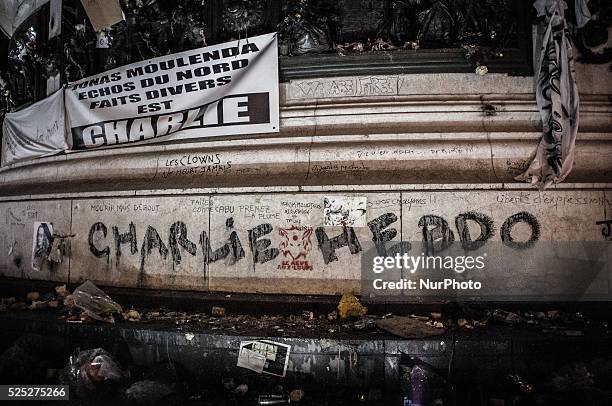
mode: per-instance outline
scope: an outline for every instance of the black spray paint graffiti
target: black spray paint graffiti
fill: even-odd
[[[520,212],[511,216],[504,222],[500,231],[502,242],[509,247],[516,249],[526,249],[532,247],[539,238],[540,236],[540,226],[538,221],[535,216],[527,212]],[[529,239],[523,242],[519,241],[515,241],[511,234],[512,228],[520,222],[524,222],[531,227],[531,235]]]
[[[168,254],[168,249],[163,242],[156,229],[150,226],[148,226],[143,242],[141,250],[141,264],[140,269],[141,273],[144,272],[145,260],[147,255],[149,255],[154,248],[158,248],[159,255],[165,260]]]
[[[156,248],[164,260],[170,251],[174,266],[180,264],[182,259],[181,250],[185,250],[194,257],[197,253],[197,245],[188,239],[187,224],[177,220],[170,228],[168,244],[170,248],[165,245],[156,229],[148,225],[141,248],[141,273],[144,269],[147,256]],[[540,226],[538,220],[531,213],[519,212],[506,219],[500,230],[501,240],[506,246],[519,250],[533,247],[540,235]],[[454,220],[463,249],[468,251],[480,248],[492,237],[495,230],[492,219],[483,213],[467,212],[458,215]],[[226,227],[230,237],[218,248],[213,251],[210,239],[205,230],[200,233],[199,243],[203,250],[205,270],[206,265],[224,259],[227,265],[232,265],[244,258],[246,253],[234,228],[234,221],[231,217],[226,220]],[[399,220],[394,213],[386,213],[367,223],[379,256],[392,256],[410,251],[412,245],[408,242],[399,241],[387,249],[387,244],[398,236],[397,228],[388,228]],[[426,246],[426,255],[432,255],[449,247],[455,240],[455,235],[444,218],[436,215],[426,215],[419,218],[418,225],[422,231],[422,238]],[[353,227],[344,227],[342,233],[330,239],[323,227],[318,227],[315,232],[324,263],[328,264],[338,260],[336,251],[346,246],[351,254],[357,254],[363,250]],[[265,263],[274,259],[279,255],[279,249],[271,247],[271,240],[263,237],[273,231],[273,226],[267,222],[248,230],[249,245],[253,258],[253,265]],[[101,242],[106,238],[108,231],[105,224],[98,222],[91,226],[89,233],[89,249],[94,256],[110,258],[110,246],[100,247]],[[130,223],[128,232],[121,234],[116,226],[112,228],[114,237],[116,261],[118,266],[121,253],[121,245],[130,243],[130,254],[137,254],[136,231],[134,224]],[[524,223],[531,228],[531,235],[527,241],[516,241],[512,235],[512,228],[519,223]],[[472,237],[468,225],[469,220],[475,222],[480,226],[480,232],[476,239]]]
[[[180,247],[184,248],[185,250],[193,256],[195,256],[197,252],[196,244],[190,241],[187,236],[187,228],[184,222],[176,221],[170,228],[170,233],[169,242],[170,250],[172,255],[173,263],[177,265],[181,263],[181,258]]]
[[[476,212],[467,212],[458,215],[455,219],[455,223],[463,248],[468,251],[472,250],[476,250],[483,246],[493,235],[494,231],[493,221],[490,217],[484,214]],[[476,239],[472,239],[467,222],[469,220],[476,222],[480,227],[480,234]]]
[[[436,253],[444,250],[451,246],[455,239],[454,234],[450,228],[447,221],[442,217],[434,215],[425,215],[419,219],[418,225],[422,230],[423,240],[426,250],[425,255],[433,255]]]
[[[130,222],[129,227],[128,233],[120,234],[117,226],[113,226],[113,232],[115,244],[115,257],[116,265],[118,266],[120,262],[121,254],[121,245],[128,243],[130,244],[130,253],[134,254],[138,252],[137,243],[136,230],[133,222]]]
[[[273,226],[268,223],[258,225],[258,226],[248,231],[249,240],[254,260],[254,264],[267,262],[277,257],[280,252],[277,248],[268,248],[271,244],[271,239],[263,239],[259,237],[271,233],[273,230]]]
[[[233,218],[231,217],[226,220],[226,227],[228,230],[232,230],[229,237],[221,247],[213,251],[211,247],[210,240],[205,231],[202,232],[200,236],[200,244],[202,245],[204,254],[204,263],[209,264],[225,258],[226,265],[232,265],[241,259],[245,257],[245,252],[238,237],[237,232],[233,228]]]
[[[368,225],[373,236],[372,240],[374,243],[379,256],[394,256],[397,254],[401,254],[409,252],[411,248],[411,244],[409,242],[401,241],[388,248],[387,247],[387,243],[393,240],[397,235],[397,229],[392,228],[384,230],[390,225],[396,222],[398,219],[396,215],[392,213],[386,213],[369,222]]]
[[[200,244],[202,245],[204,253],[204,263],[209,264],[225,258],[227,265],[232,265],[245,256],[245,252],[243,248],[236,232],[233,228],[233,218],[229,217],[226,221],[226,226],[228,230],[232,230],[228,239],[221,247],[213,251],[211,247],[210,240],[205,231],[202,232],[200,236]]]
[[[101,250],[96,247],[95,242],[98,237],[98,233],[102,234],[103,238],[106,238],[107,234],[107,228],[102,222],[97,222],[91,226],[89,233],[88,240],[90,251],[95,257],[100,257],[107,256],[107,261],[110,256],[110,249],[108,246]]]
[[[601,221],[598,221],[594,224],[598,225],[602,225],[601,233],[604,239],[605,240],[612,241],[612,220],[605,220]]]
[[[342,247],[348,247],[352,255],[361,252],[361,246],[358,240],[355,232],[352,227],[343,227],[343,233],[331,239],[327,235],[323,227],[318,227],[315,231],[317,239],[323,258],[325,264],[339,260],[335,252],[338,249]]]

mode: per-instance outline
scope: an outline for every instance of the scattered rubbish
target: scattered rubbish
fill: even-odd
[[[440,320],[442,317],[442,313],[436,312],[432,312],[431,314],[431,318],[434,320]]]
[[[249,389],[248,385],[243,383],[243,384],[238,385],[234,390],[233,392],[236,394],[240,396],[245,396]]]
[[[122,309],[120,305],[115,302],[107,295],[90,281],[87,281],[76,288],[72,295],[75,306],[82,310],[91,317],[96,320],[114,323],[113,313],[122,313]]]
[[[483,76],[487,74],[488,72],[488,67],[485,65],[479,65],[481,66],[477,66],[475,70],[475,73],[481,76]]]
[[[305,320],[310,321],[314,319],[314,314],[312,311],[308,311],[304,310],[302,313],[302,318]]]
[[[27,307],[26,303],[22,302],[16,302],[12,304],[10,308],[12,310],[26,310],[27,308]]]
[[[569,364],[564,366],[552,374],[544,384],[555,392],[563,393],[581,390],[594,386],[594,375],[590,372],[585,364],[580,362]]]
[[[130,309],[130,310],[124,313],[123,312],[123,317],[125,320],[132,321],[140,321],[141,319],[141,314],[137,311],[133,309]]]
[[[233,391],[235,388],[236,387],[234,378],[230,377],[226,378],[223,378],[222,380],[222,384],[227,391]]]
[[[43,301],[34,301],[27,307],[31,310],[38,310],[45,309],[48,307],[48,303]]]
[[[466,319],[462,318],[461,318],[457,320],[457,324],[459,327],[463,327],[468,325],[468,321]]]
[[[55,286],[55,291],[58,298],[64,300],[69,294],[68,290],[66,289],[66,285]]]
[[[38,301],[41,297],[40,293],[38,292],[30,292],[26,295],[26,299],[29,303],[30,302]]]
[[[185,337],[188,341],[192,341],[195,336],[193,333],[185,333]]]
[[[40,300],[43,301],[47,302],[55,300],[55,294],[51,292],[47,292],[43,294],[42,295]]]
[[[2,298],[0,301],[0,302],[5,304],[6,306],[10,306],[15,303],[17,302],[17,301],[15,297],[9,297],[7,298]]]
[[[258,398],[258,405],[280,405],[289,404],[291,401],[289,397],[285,395],[279,395],[274,394],[270,395],[260,395]]]
[[[291,346],[284,344],[266,340],[260,340],[256,341],[244,341],[240,343],[240,348],[238,358],[237,366],[244,368],[249,369],[258,373],[263,373],[283,377],[285,376],[288,364]]]
[[[291,402],[300,402],[303,398],[305,394],[304,390],[300,389],[295,389],[290,392],[289,397]]]
[[[358,330],[362,330],[365,329],[366,325],[365,321],[360,321],[362,322],[358,322],[354,324],[353,323],[353,327]]]
[[[338,317],[338,312],[334,310],[335,311],[333,311],[327,315],[327,319],[330,321],[336,320]]]
[[[237,366],[248,369],[258,373],[262,373],[265,366],[266,360],[265,355],[260,354],[245,347],[243,347],[243,343],[241,343],[241,347],[239,351]]]
[[[507,377],[508,381],[518,389],[518,391],[524,394],[528,394],[532,392],[533,392],[533,385],[530,384],[525,382],[524,381],[518,374],[509,374]]]
[[[145,380],[133,383],[125,392],[125,397],[127,401],[137,404],[150,404],[158,402],[162,400],[174,392],[172,389],[163,383],[155,381]]]
[[[515,313],[499,309],[496,309],[493,313],[492,318],[497,321],[509,325],[514,325],[522,323],[526,320],[516,313]]]
[[[405,338],[421,338],[441,335],[445,333],[443,326],[437,328],[428,324],[410,317],[395,316],[390,318],[380,319],[375,321],[376,326],[392,334]]]
[[[417,358],[403,354],[400,359],[399,367],[400,371],[400,387],[404,396],[404,405],[409,405],[413,406],[422,405],[444,405],[447,399],[451,398],[452,389],[444,377],[437,373],[433,367],[425,362]]]
[[[63,381],[75,388],[78,396],[82,397],[97,391],[98,389],[103,390],[109,390],[108,384],[112,382],[118,383],[124,378],[124,374],[119,365],[110,353],[101,348],[98,348],[79,352],[76,356],[71,356],[69,364],[62,372]]]
[[[367,312],[367,308],[363,306],[355,296],[351,294],[344,294],[342,297],[338,306],[338,310],[340,318],[344,319],[348,317],[363,317]]]
[[[226,309],[223,307],[219,307],[213,306],[211,311],[211,315],[215,317],[224,317],[226,314]]]

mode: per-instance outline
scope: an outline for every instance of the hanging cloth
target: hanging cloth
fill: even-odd
[[[543,33],[542,45],[537,66],[536,102],[542,119],[543,129],[541,138],[527,170],[514,179],[521,181],[528,181],[543,189],[551,184],[563,181],[569,174],[573,166],[575,153],[575,142],[578,128],[579,96],[576,82],[572,46],[564,13],[567,6],[563,0],[537,0],[534,5],[538,12],[538,16],[545,16],[546,28]]]

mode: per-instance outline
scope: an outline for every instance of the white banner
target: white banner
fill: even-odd
[[[4,117],[1,160],[3,166],[18,161],[55,154],[67,150],[69,146],[66,141],[65,124],[64,89],[61,89],[50,96],[26,108],[16,112],[7,113]]]
[[[66,91],[67,119],[73,141],[73,148],[78,150],[137,142],[150,142],[203,137],[275,132],[279,130],[278,63],[276,34],[267,34],[259,36],[161,57],[125,66],[84,79],[69,85]]]

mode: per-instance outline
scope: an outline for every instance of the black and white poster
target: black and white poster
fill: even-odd
[[[150,142],[202,137],[279,132],[278,59],[276,34],[272,33],[160,57],[118,68],[70,84],[66,90],[66,102],[67,120],[73,142],[73,149],[80,150],[139,142]]]
[[[291,346],[286,344],[265,340],[258,340],[256,341],[244,341],[240,343],[240,349],[238,359],[237,366],[255,371],[255,372],[284,377],[286,374]]]
[[[31,264],[32,262],[32,269],[39,271],[41,269],[42,265],[46,260],[51,251],[53,240],[53,227],[51,223],[47,222],[35,222],[33,228],[32,251]]]

